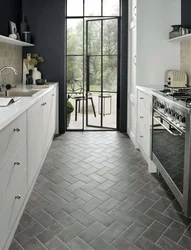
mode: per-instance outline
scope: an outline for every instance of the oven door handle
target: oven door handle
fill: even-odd
[[[170,133],[171,135],[176,136],[181,136],[183,133],[180,131],[179,131],[174,127],[179,133],[178,134],[174,133],[169,129],[161,122],[155,117],[153,117],[155,121],[156,121]]]

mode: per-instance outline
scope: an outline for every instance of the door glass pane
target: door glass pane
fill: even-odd
[[[108,93],[104,92],[102,97],[103,99],[102,113],[103,115],[103,127],[111,128],[116,129],[117,113],[116,106],[117,108],[117,93]]]
[[[101,55],[101,21],[89,21],[88,24],[88,29],[87,33],[88,37],[88,55]]]
[[[87,124],[90,126],[95,126],[100,127],[101,125],[101,117],[99,113],[98,114],[99,104],[99,99],[100,92],[93,92],[88,94],[87,105]]]
[[[89,61],[89,90],[92,91],[101,91],[101,57],[99,56],[90,56]]]
[[[83,16],[83,0],[68,0],[67,3],[67,16]]]
[[[74,107],[74,111],[71,114],[71,118],[70,123],[68,129],[82,129],[83,127],[83,56],[67,56],[67,96],[69,97],[69,101],[71,102]]]
[[[117,56],[103,56],[103,89],[104,91],[108,91],[117,92],[117,85],[118,67],[118,61]]]
[[[67,55],[83,55],[83,19],[67,19]]]
[[[101,16],[101,0],[85,0],[85,16]]]
[[[103,0],[103,16],[119,16],[119,0]]]
[[[103,53],[106,55],[112,55],[117,54],[118,46],[118,20],[116,19],[110,19],[112,20],[107,20],[103,21]]]

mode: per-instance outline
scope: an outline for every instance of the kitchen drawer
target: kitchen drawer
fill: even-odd
[[[144,111],[150,113],[151,108],[150,103],[151,105],[151,100],[150,96],[145,93],[141,91],[138,91],[138,107],[139,107],[144,110],[146,110]]]
[[[138,138],[139,144],[143,150],[144,150],[147,155],[149,155],[150,141],[150,116],[145,112],[142,109],[138,108]]]
[[[15,189],[19,182],[22,178],[27,169],[27,165],[26,138],[25,140],[18,149],[13,155],[6,163],[2,169],[0,171],[0,211],[2,210],[5,203],[11,196],[14,193]]]
[[[26,136],[26,113],[24,113],[12,122],[2,130],[0,132],[1,143],[0,150],[0,170],[6,162],[13,154],[25,138]]]
[[[149,156],[150,140],[150,130],[149,123],[145,123],[144,119],[139,119],[138,132],[138,138],[139,144],[141,147],[141,149],[143,149],[147,155],[148,156]]]
[[[27,172],[25,172],[22,179],[20,181],[12,194],[10,198],[6,203],[3,209],[0,213],[0,249],[2,249],[5,244],[10,232],[21,209],[24,201],[26,199],[27,191]]]

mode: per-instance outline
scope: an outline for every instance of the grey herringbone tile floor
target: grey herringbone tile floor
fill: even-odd
[[[147,165],[128,137],[116,132],[69,132],[54,141],[46,159],[19,225],[13,241],[10,250],[95,250],[163,250],[176,250],[191,249],[191,232],[190,221],[181,213],[181,209],[161,177],[149,174],[147,170]]]

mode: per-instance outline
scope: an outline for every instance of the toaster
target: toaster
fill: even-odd
[[[167,70],[165,77],[167,79],[165,79],[168,85],[168,87],[175,88],[183,88],[188,87],[188,78],[187,74],[183,71],[177,70],[169,70],[168,72]]]

